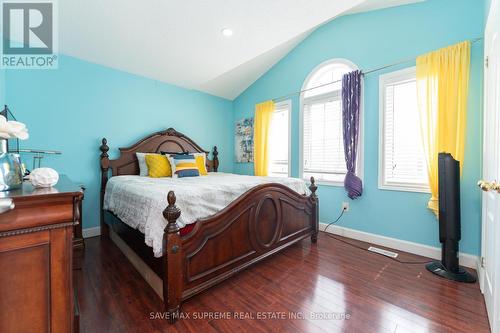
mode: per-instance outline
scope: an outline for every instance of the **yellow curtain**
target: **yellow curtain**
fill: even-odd
[[[255,109],[254,128],[254,170],[256,176],[267,176],[268,162],[268,137],[270,125],[274,108],[274,101],[267,101],[256,105]]]
[[[426,155],[430,187],[432,196],[428,203],[428,207],[437,217],[439,212],[438,201],[438,153],[443,152],[448,152],[463,165],[466,123],[466,115],[470,62],[470,42],[466,41],[455,45],[432,52],[418,57],[416,61],[417,90],[419,111],[424,150]]]

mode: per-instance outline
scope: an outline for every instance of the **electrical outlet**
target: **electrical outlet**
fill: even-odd
[[[342,202],[342,208],[344,212],[348,212],[349,210],[349,203],[347,202]]]

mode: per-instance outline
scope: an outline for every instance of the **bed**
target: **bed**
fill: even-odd
[[[170,128],[164,131],[153,133],[130,147],[120,149],[119,157],[113,160],[109,158],[107,140],[103,139],[100,147],[101,187],[101,233],[103,237],[111,237],[153,288],[163,299],[168,320],[172,323],[180,317],[179,313],[181,302],[228,278],[251,265],[309,236],[312,243],[317,243],[318,225],[318,201],[314,179],[307,188],[301,180],[232,175],[217,172],[219,164],[217,147],[213,147],[211,160],[208,152],[182,133]],[[205,176],[179,179],[151,179],[139,176],[139,167],[135,152],[155,153],[163,151],[185,153],[205,153],[209,175]]]

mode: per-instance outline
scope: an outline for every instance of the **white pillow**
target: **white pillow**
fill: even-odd
[[[169,163],[171,167],[172,175],[171,177],[174,178],[178,178],[178,175],[175,173],[176,169],[175,167],[175,163],[171,154],[165,154]]]
[[[139,176],[143,176],[144,177],[148,176],[148,170],[147,165],[145,159],[145,155],[151,153],[142,153],[136,152],[136,156],[138,160],[139,168]]]

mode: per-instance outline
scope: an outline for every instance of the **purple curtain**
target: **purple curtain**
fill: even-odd
[[[343,138],[345,159],[347,168],[347,173],[344,182],[344,186],[348,194],[348,198],[355,199],[362,195],[362,182],[360,178],[356,176],[356,164],[359,130],[359,117],[360,109],[361,87],[361,71],[358,70],[344,75],[342,79],[342,107],[343,129]]]

